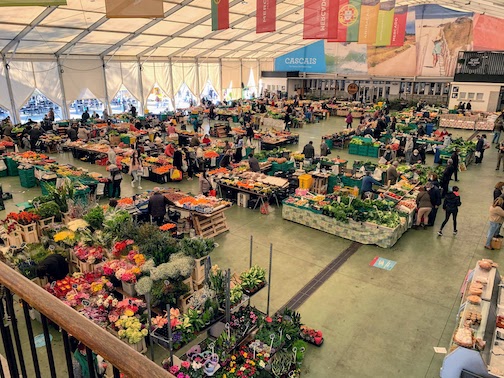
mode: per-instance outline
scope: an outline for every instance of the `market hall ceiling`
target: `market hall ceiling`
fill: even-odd
[[[303,0],[277,0],[276,32],[256,34],[256,0],[230,0],[230,29],[211,31],[211,0],[177,0],[163,1],[164,18],[150,19],[137,18],[119,19],[107,19],[105,15],[105,0],[67,0],[67,6],[49,7],[0,7],[0,51],[2,55],[22,54],[110,56],[143,58],[148,57],[163,57],[188,59],[223,58],[263,59],[276,57],[313,42],[312,40],[303,40]],[[442,0],[436,3],[455,10],[472,11],[498,17],[504,17],[504,0],[493,1],[485,0],[455,1]],[[397,2],[398,5],[414,5],[431,3],[426,1],[407,0]]]

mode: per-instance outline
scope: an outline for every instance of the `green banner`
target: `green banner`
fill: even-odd
[[[67,1],[65,0],[0,0],[0,7],[4,7],[25,6],[50,6],[67,5]]]
[[[392,32],[393,27],[394,15],[395,0],[390,1],[380,2],[380,7],[378,15],[376,37],[375,46],[387,46],[391,44]]]

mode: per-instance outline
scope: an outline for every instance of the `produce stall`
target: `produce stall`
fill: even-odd
[[[375,142],[370,138],[355,136],[350,140],[349,147],[349,154],[351,154],[363,156],[367,156],[377,158],[379,154],[381,143]]]
[[[439,126],[443,127],[461,129],[474,130],[489,131],[493,130],[496,117],[498,117],[494,114],[489,114],[479,113],[477,114],[470,114],[466,115],[458,114],[444,114],[440,115],[439,120]]]
[[[318,195],[308,196],[291,196],[283,202],[282,213],[282,218],[322,231],[365,244],[375,244],[383,248],[389,248],[393,246],[412,224],[413,210],[402,207],[400,212],[396,206],[396,202],[387,200],[362,200],[346,196],[329,195],[329,196]]]

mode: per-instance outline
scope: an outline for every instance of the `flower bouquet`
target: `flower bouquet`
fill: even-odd
[[[78,260],[85,263],[90,264],[94,264],[98,261],[102,260],[104,256],[103,249],[101,246],[93,246],[91,247],[83,245],[80,243],[74,247],[74,252]]]
[[[119,320],[115,322],[115,326],[118,330],[118,334],[119,338],[125,341],[136,350],[139,352],[142,352],[146,350],[145,339],[148,333],[148,331],[136,316],[127,316],[123,315]]]
[[[306,326],[301,326],[300,337],[311,344],[318,346],[322,345],[324,340],[323,335],[321,331],[310,328]]]
[[[117,258],[121,256],[127,255],[133,248],[134,241],[130,239],[128,239],[123,241],[117,242],[113,245],[112,251],[111,251],[113,256]]]

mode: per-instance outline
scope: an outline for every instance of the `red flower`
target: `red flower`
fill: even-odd
[[[265,320],[267,323],[271,323],[272,322],[272,318],[268,316],[266,318],[265,316]]]

